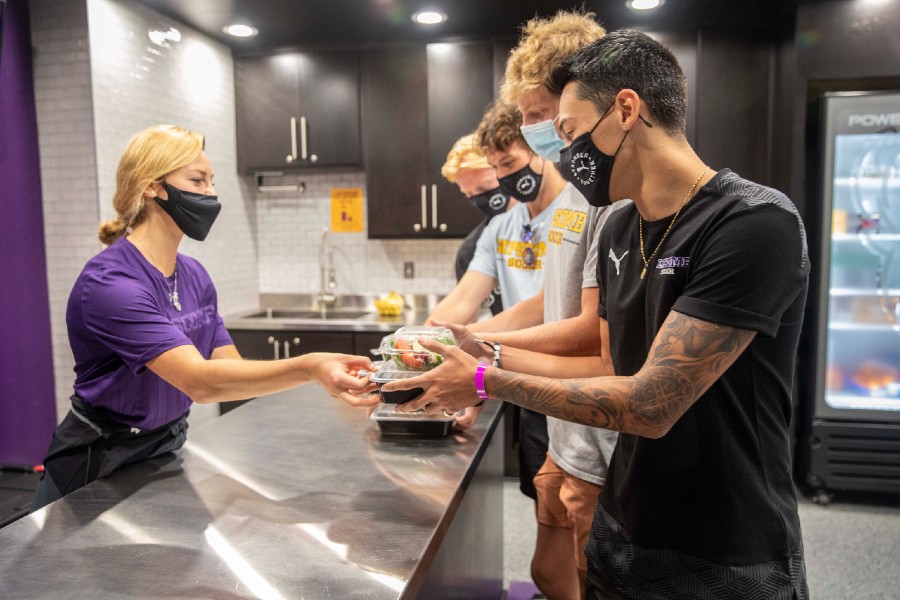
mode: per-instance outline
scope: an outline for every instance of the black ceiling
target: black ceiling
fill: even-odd
[[[453,39],[516,39],[520,25],[536,15],[550,16],[560,9],[585,8],[594,12],[607,29],[630,27],[660,31],[678,31],[718,28],[755,30],[763,32],[784,33],[792,30],[795,0],[668,0],[655,11],[635,11],[626,7],[625,0],[542,1],[538,0],[137,0],[142,4],[208,34],[233,48],[236,54],[246,54],[286,47],[351,46],[355,47],[407,42],[425,42]],[[436,8],[449,16],[446,23],[430,27],[414,24],[411,19],[412,13],[425,8]],[[252,25],[260,30],[259,36],[249,39],[237,39],[224,34],[221,28],[236,21]]]

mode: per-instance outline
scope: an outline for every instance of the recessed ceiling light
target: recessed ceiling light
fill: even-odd
[[[251,37],[255,36],[259,33],[257,29],[251,26],[240,24],[232,24],[234,25],[229,25],[223,28],[223,31],[231,36],[243,38]]]
[[[637,10],[647,10],[656,8],[660,6],[664,3],[664,0],[629,0],[626,5],[631,8]]]
[[[423,11],[413,14],[412,20],[417,23],[427,25],[432,25],[441,23],[447,20],[447,16],[443,13],[429,10],[430,11]]]

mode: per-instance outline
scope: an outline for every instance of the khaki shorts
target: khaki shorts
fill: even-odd
[[[571,530],[574,556],[579,571],[586,572],[587,566],[584,551],[591,528],[595,507],[601,486],[583,480],[560,469],[548,455],[544,463],[534,478],[534,484],[538,494],[537,511],[537,519],[539,523],[546,526],[564,528]]]

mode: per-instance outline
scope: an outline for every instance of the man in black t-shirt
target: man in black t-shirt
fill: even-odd
[[[598,263],[602,347],[599,359],[532,355],[550,378],[521,375],[479,364],[457,349],[423,344],[445,356],[444,364],[426,375],[391,385],[390,389],[424,387],[427,393],[399,409],[457,410],[487,395],[560,418],[622,432],[597,506],[587,551],[589,571],[586,599],[664,600],[669,598],[794,600],[808,598],[797,504],[790,471],[789,424],[793,373],[810,267],[803,224],[792,202],[780,192],[749,181],[728,170],[714,171],[698,157],[685,139],[686,97],[684,76],[672,53],[643,33],[625,30],[611,33],[569,57],[554,75],[554,86],[562,93],[557,128],[567,146],[561,153],[560,171],[596,206],[616,201],[600,237]],[[593,377],[598,359],[612,366],[615,377]]]

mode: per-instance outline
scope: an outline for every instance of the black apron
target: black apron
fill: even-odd
[[[35,510],[78,489],[91,482],[108,476],[122,467],[180,448],[186,440],[187,422],[187,413],[172,422],[154,429],[144,430],[121,424],[109,417],[107,410],[85,404],[77,395],[72,395],[72,409],[57,427],[53,435],[53,439],[44,462],[44,474],[36,492],[32,507]]]

